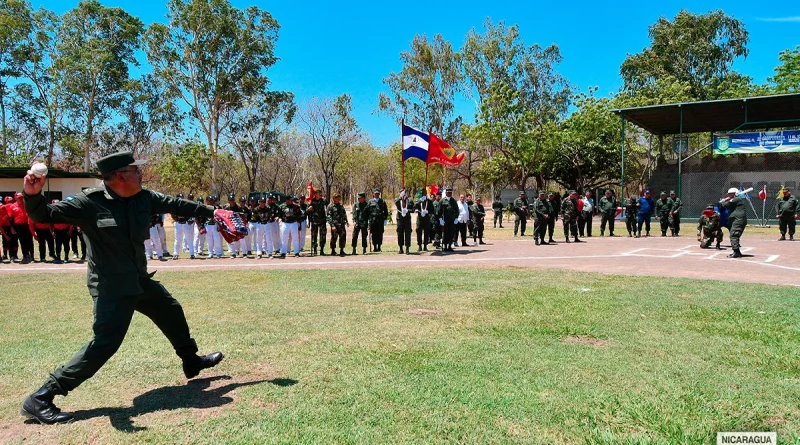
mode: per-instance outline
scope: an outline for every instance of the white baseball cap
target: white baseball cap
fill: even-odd
[[[732,187],[733,188],[729,188],[727,193],[737,193],[738,195],[739,189]]]

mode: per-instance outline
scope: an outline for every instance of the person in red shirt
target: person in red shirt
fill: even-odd
[[[62,264],[61,256],[62,246],[64,251],[64,263],[69,263],[69,244],[73,229],[71,225],[67,224],[53,224],[55,243],[55,248],[56,256],[53,264]],[[60,201],[56,199],[50,203],[55,204]]]
[[[10,238],[10,217],[7,212],[6,207],[2,202],[2,199],[0,199],[0,234],[2,234],[3,246],[3,259],[8,259],[7,250],[9,246]]]
[[[4,199],[3,220],[0,222],[7,236],[3,236],[3,254],[4,258],[13,261],[17,259],[18,243],[16,233],[13,229],[12,224],[12,216],[11,205],[14,204],[14,199],[10,196],[6,196]]]
[[[19,192],[15,194],[16,203],[11,206],[12,210],[13,228],[19,240],[19,244],[22,251],[22,259],[21,263],[26,264],[34,261],[33,252],[33,240],[32,233],[29,227],[29,219],[24,206],[24,201],[23,194]]]

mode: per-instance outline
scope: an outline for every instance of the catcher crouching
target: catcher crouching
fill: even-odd
[[[217,210],[197,202],[174,198],[142,188],[139,167],[145,161],[135,160],[131,152],[120,152],[97,160],[97,166],[103,177],[103,186],[78,193],[73,199],[47,205],[41,192],[46,177],[37,178],[29,171],[24,180],[25,206],[30,218],[35,222],[73,224],[81,227],[87,244],[88,262],[87,285],[93,300],[93,338],[66,364],[53,371],[39,390],[29,396],[23,403],[21,414],[46,425],[72,421],[73,415],[61,411],[53,402],[55,395],[66,395],[95,374],[115,353],[123,341],[135,311],[142,313],[153,321],[165,335],[182,361],[184,375],[193,379],[204,369],[216,366],[224,357],[219,351],[205,356],[197,355],[198,347],[192,337],[181,305],[148,271],[143,242],[149,237],[150,215],[166,213],[189,217],[215,218],[224,234],[234,238],[243,236],[235,222],[236,216],[224,210]]]

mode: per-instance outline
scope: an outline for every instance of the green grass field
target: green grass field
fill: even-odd
[[[121,350],[97,375],[67,397],[55,399],[62,408],[78,411],[79,422],[55,427],[24,424],[17,412],[24,397],[40,386],[47,374],[89,339],[92,306],[81,274],[4,276],[6,291],[0,301],[0,441],[42,443],[474,443],[683,444],[714,443],[717,431],[777,431],[780,443],[800,443],[800,329],[797,322],[800,309],[796,288],[674,279],[612,276],[516,268],[444,269],[409,268],[388,270],[272,271],[207,271],[156,274],[182,303],[201,351],[223,350],[228,357],[216,368],[187,385],[168,342],[148,319],[137,314]]]

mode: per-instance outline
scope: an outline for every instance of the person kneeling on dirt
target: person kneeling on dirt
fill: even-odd
[[[720,245],[723,238],[723,233],[721,229],[720,218],[720,214],[716,212],[713,205],[708,205],[700,217],[698,222],[697,239],[700,243],[700,248],[709,248],[712,242],[716,239],[716,248],[721,249]]]

